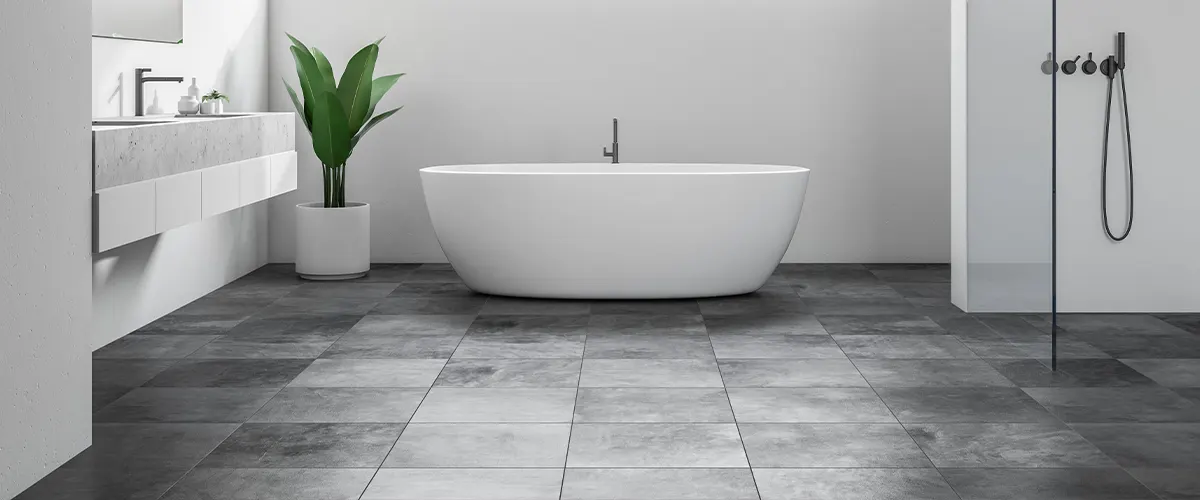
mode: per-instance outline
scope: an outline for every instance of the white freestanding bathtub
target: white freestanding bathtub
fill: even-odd
[[[702,164],[515,164],[507,165],[464,165],[423,168],[420,172],[429,213],[442,249],[467,286],[481,293],[523,297],[589,299],[647,299],[708,297],[748,293],[762,287],[786,252],[797,226],[807,186],[808,169],[786,166]]]

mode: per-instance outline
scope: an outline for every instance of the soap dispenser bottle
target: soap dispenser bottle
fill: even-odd
[[[192,83],[188,90],[188,96],[197,100],[198,102],[200,99],[200,90],[197,84],[197,78],[192,78]]]

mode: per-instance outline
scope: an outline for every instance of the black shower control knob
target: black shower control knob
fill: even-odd
[[[1052,75],[1058,71],[1059,67],[1058,63],[1053,59],[1053,54],[1048,52],[1047,59],[1041,65],[1041,70],[1044,74],[1048,75]]]
[[[1097,63],[1093,60],[1093,53],[1089,52],[1088,56],[1088,60],[1082,64],[1082,70],[1084,74],[1088,75],[1092,75],[1097,71],[1098,67]]]
[[[1074,74],[1078,68],[1078,62],[1081,56],[1077,56],[1075,59],[1066,61],[1061,66],[1062,70],[1065,74],[1070,75]]]

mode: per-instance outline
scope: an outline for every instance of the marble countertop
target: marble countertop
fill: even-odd
[[[93,161],[96,190],[162,177],[294,150],[296,120],[294,112],[274,113],[237,113],[208,117],[175,117],[171,115],[136,117],[94,118],[93,121],[150,122],[145,124],[93,125]]]

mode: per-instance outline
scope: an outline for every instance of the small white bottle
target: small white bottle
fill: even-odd
[[[198,102],[200,99],[200,90],[197,84],[197,78],[192,78],[192,83],[188,90],[188,96],[197,100]]]

